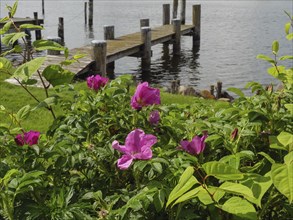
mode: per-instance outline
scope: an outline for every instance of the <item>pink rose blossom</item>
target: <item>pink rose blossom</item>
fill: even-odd
[[[197,155],[203,152],[205,148],[205,140],[207,137],[208,136],[206,131],[204,131],[202,136],[195,136],[190,142],[186,140],[182,140],[180,143],[181,147],[180,148],[184,150],[190,154],[195,155]]]
[[[31,146],[38,143],[39,138],[40,134],[40,132],[31,130],[32,131],[26,132],[22,133],[24,134],[19,134],[15,137],[15,141],[18,146],[24,146],[22,145],[27,144]]]
[[[151,124],[155,126],[159,123],[160,119],[160,114],[158,110],[155,110],[151,112],[149,118],[150,125]]]
[[[91,89],[96,90],[94,91],[98,91],[100,88],[105,86],[109,80],[108,78],[102,77],[99,75],[93,75],[87,78],[87,86]]]

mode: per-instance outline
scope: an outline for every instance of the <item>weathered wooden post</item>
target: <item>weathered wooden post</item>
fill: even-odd
[[[61,39],[61,45],[65,46],[63,45],[65,45],[64,36],[64,21],[63,17],[59,17],[58,30],[58,37],[62,38]]]
[[[42,15],[46,14],[45,13],[45,7],[44,0],[42,0]]]
[[[35,36],[36,40],[40,40],[41,38],[41,30],[35,30]],[[34,15],[35,25],[39,25],[38,16],[38,12],[34,12]]]
[[[141,30],[141,39],[143,43],[142,57],[141,60],[142,71],[145,72],[146,72],[150,71],[151,59],[152,52],[151,51],[151,28],[149,27],[142,27]]]
[[[84,2],[84,14],[85,24],[87,24],[87,2]]]
[[[163,25],[166,25],[170,24],[170,4],[163,4]]]
[[[61,38],[59,37],[52,37],[48,36],[47,39],[48,41],[52,41],[55,42],[59,44],[61,44]],[[47,55],[60,55],[60,51],[56,50],[47,50]]]
[[[217,88],[216,89],[217,93],[216,97],[217,99],[221,98],[222,90],[222,82],[218,81],[217,84]]]
[[[214,96],[215,86],[214,85],[210,85],[210,94]]]
[[[181,45],[180,46],[181,40],[181,20],[179,19],[174,19],[172,20],[173,24],[173,30],[175,34],[174,37],[173,50],[173,54],[176,55],[180,55]]]
[[[93,0],[89,0],[89,24],[88,22],[89,26],[91,26],[93,25]]]
[[[149,27],[150,26],[150,22],[149,19],[140,19],[140,28],[145,27]]]
[[[178,0],[173,0],[173,16],[172,14],[173,17],[171,18],[176,19],[177,18],[178,4]]]
[[[104,40],[94,40],[90,43],[92,43],[93,49],[93,55],[92,59],[96,62],[95,63],[93,70],[98,72],[102,75],[100,76],[106,76],[106,62],[107,46],[107,42]]]
[[[198,46],[200,43],[200,34],[201,24],[200,26],[201,20],[201,5],[193,5],[193,23],[194,27],[193,40],[193,46]]]
[[[181,13],[180,14],[181,24],[185,24],[186,18],[186,0],[181,0]]]
[[[111,25],[105,25],[104,28],[104,40],[114,40],[115,36],[114,29],[115,31],[115,29],[113,25],[109,26]],[[115,62],[114,61],[112,62],[107,64],[106,67],[106,71],[109,76],[109,74],[113,75],[114,73],[115,66]]]

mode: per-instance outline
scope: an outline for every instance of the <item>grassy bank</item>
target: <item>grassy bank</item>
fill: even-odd
[[[19,109],[26,105],[29,105],[33,107],[37,105],[37,103],[21,86],[13,85],[4,81],[7,77],[3,73],[0,77],[0,105],[4,106],[8,112],[12,113],[16,113]],[[48,127],[52,122],[53,118],[49,111],[43,108],[42,109],[38,109],[29,115],[28,119],[23,122],[22,126],[27,130],[32,130],[46,131]],[[194,97],[177,95],[162,92],[161,94],[162,104],[166,104],[168,105],[173,103],[182,104],[203,103],[207,105],[213,105],[215,102],[211,100],[205,100]],[[42,88],[30,87],[29,91],[41,100],[45,99],[45,94]],[[77,90],[87,89],[86,82],[73,84]],[[60,106],[54,106],[54,110],[57,116],[62,114],[62,110]],[[11,121],[5,116],[1,115],[0,124]],[[70,98],[73,94],[66,94],[65,97]],[[48,92],[54,93],[53,88]],[[130,90],[133,92],[135,88],[134,87]]]

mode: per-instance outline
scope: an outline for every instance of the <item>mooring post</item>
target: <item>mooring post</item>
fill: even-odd
[[[217,83],[217,88],[216,89],[217,93],[216,97],[217,99],[221,98],[222,90],[222,83],[223,82],[219,81]]]
[[[87,24],[87,2],[84,2],[84,14],[85,24]]]
[[[149,27],[150,26],[150,22],[149,19],[140,19],[140,28],[145,27]]]
[[[93,70],[98,72],[100,75],[105,77],[106,75],[106,62],[107,46],[107,42],[104,40],[94,40],[92,41],[93,51],[93,57],[92,57],[95,62],[95,64]]]
[[[141,30],[141,39],[143,43],[142,55],[141,62],[142,70],[143,72],[147,72],[150,71],[151,59],[152,52],[151,51],[151,28],[149,27],[142,27]]]
[[[210,85],[210,94],[214,96],[215,86],[214,85]]]
[[[173,30],[175,34],[173,45],[173,54],[176,55],[180,55],[180,51],[181,47],[180,43],[181,39],[181,20],[179,19],[174,19],[172,20],[173,24]]]
[[[41,30],[35,30],[35,36],[36,40],[40,40],[41,38]],[[34,15],[35,25],[39,25],[38,16],[38,12],[34,12]]]
[[[169,25],[170,23],[170,4],[163,4],[163,25]]]
[[[93,0],[89,0],[89,23],[88,21],[89,26],[92,26],[93,24]]]
[[[65,46],[63,45],[65,45],[64,36],[64,21],[63,17],[59,17],[58,30],[58,37],[62,38],[61,39],[61,45]]]
[[[181,24],[185,24],[186,18],[186,0],[181,0],[181,13],[180,14]]]
[[[200,43],[200,35],[201,23],[200,25],[201,21],[201,5],[193,5],[193,23],[194,27],[193,40],[193,46],[198,46]]]
[[[59,37],[54,37],[48,36],[47,39],[48,41],[52,41],[57,43],[60,44],[61,44],[61,38]],[[56,50],[47,50],[47,55],[60,55],[60,51]]]
[[[115,36],[114,30],[115,30],[114,26],[112,25],[105,25],[104,28],[104,40],[114,40]],[[109,74],[113,75],[114,73],[115,66],[115,62],[114,61],[112,62],[107,64],[106,67],[106,71],[109,76]]]
[[[177,18],[178,4],[178,0],[173,0],[173,16],[172,14],[173,17],[171,18],[176,19]]]

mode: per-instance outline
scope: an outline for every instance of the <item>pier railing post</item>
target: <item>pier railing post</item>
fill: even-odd
[[[141,61],[142,71],[145,72],[150,71],[151,59],[152,52],[151,51],[151,28],[149,27],[142,27],[141,30],[141,39],[143,43],[142,57]]]
[[[90,43],[92,43],[93,49],[93,57],[92,57],[95,62],[94,69],[94,71],[100,72],[101,76],[106,76],[106,62],[107,46],[107,42],[104,40],[94,40]]]
[[[88,21],[89,26],[92,26],[93,24],[93,0],[89,0],[89,23]]]
[[[45,5],[44,0],[42,0],[42,15],[46,14],[45,13]]]
[[[149,27],[150,25],[150,20],[148,19],[140,19],[140,28],[145,27]]]
[[[41,30],[35,30],[35,36],[36,40],[40,40],[41,38]],[[38,12],[34,12],[34,15],[35,25],[39,25],[38,16]]]
[[[200,25],[201,21],[201,5],[193,5],[193,23],[194,27],[193,40],[193,46],[198,46],[200,43],[200,35],[201,23]]]
[[[217,83],[217,88],[216,89],[217,93],[216,97],[217,99],[221,98],[222,90],[222,83],[223,82],[219,81]]]
[[[61,39],[61,43],[60,44],[64,46],[65,45],[64,36],[64,21],[63,17],[59,17],[58,30],[58,37],[62,38]]]
[[[170,4],[163,4],[163,25],[166,25],[170,24]]]
[[[114,31],[115,29],[113,25],[105,25],[104,28],[104,40],[114,40],[115,36],[115,32]],[[106,71],[109,76],[109,74],[113,75],[114,73],[115,66],[115,62],[114,61],[112,62],[107,64],[106,67]]]
[[[172,18],[175,19],[177,18],[178,4],[178,0],[173,0],[173,11]]]
[[[87,2],[84,2],[84,14],[85,24],[87,24]]]
[[[171,20],[173,21],[173,30],[175,33],[174,37],[173,50],[173,54],[176,55],[180,55],[181,45],[180,46],[181,40],[181,20],[179,19],[175,19]]]
[[[181,0],[181,13],[180,14],[181,24],[185,24],[186,18],[186,0]]]

